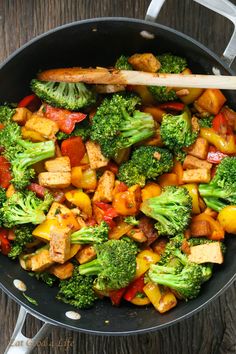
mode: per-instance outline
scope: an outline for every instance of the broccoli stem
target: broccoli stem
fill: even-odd
[[[79,273],[82,275],[95,275],[99,274],[102,270],[102,268],[98,259],[96,259],[94,260],[89,262],[81,265],[79,267]]]

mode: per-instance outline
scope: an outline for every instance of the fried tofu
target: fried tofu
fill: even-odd
[[[47,160],[45,163],[45,169],[49,172],[69,172],[71,171],[71,167],[70,160],[68,156],[64,156],[62,157],[58,157],[54,159],[50,160]]]
[[[208,243],[201,245],[194,246],[190,247],[190,252],[192,252],[188,255],[188,259],[192,262],[200,264],[203,263],[213,263],[222,264],[223,262],[223,256],[221,248],[220,242],[216,242],[212,243]]]
[[[161,68],[161,64],[157,58],[151,53],[144,53],[142,54],[135,54],[130,57],[129,57],[128,61],[132,66],[135,70],[139,70],[142,71],[155,73],[156,72]]]
[[[96,143],[89,140],[85,143],[88,156],[91,169],[97,169],[101,167],[107,166],[109,161],[110,160],[105,157],[104,157],[101,151],[100,145]]]
[[[204,138],[198,137],[195,142],[194,144],[193,144],[189,147],[185,149],[187,152],[187,153],[200,159],[206,160],[205,159],[207,158],[208,150],[208,141]]]
[[[49,271],[50,273],[54,275],[61,280],[67,279],[71,277],[74,269],[74,265],[72,263],[68,262],[64,264],[56,264],[51,267]]]
[[[55,138],[55,134],[59,131],[59,127],[58,127],[57,123],[47,118],[42,117],[36,114],[32,114],[31,118],[26,122],[25,127],[30,130],[35,131],[42,135],[44,137],[48,139],[53,139]]]
[[[204,160],[202,160],[196,157],[189,155],[187,155],[184,161],[183,166],[184,169],[208,169],[210,170],[212,166],[212,164]]]
[[[50,253],[48,249],[43,249],[38,252],[38,253],[31,257],[30,261],[31,263],[31,270],[35,272],[39,272],[43,271],[51,266],[54,262],[51,257]]]
[[[49,251],[51,259],[55,262],[63,264],[70,256],[70,229],[68,228],[56,228],[52,230],[51,235],[50,243],[50,247]]]
[[[81,264],[83,264],[93,260],[96,258],[96,252],[94,247],[89,245],[87,246],[86,246],[81,250],[77,253],[75,257],[77,261]]]
[[[30,119],[32,115],[32,112],[25,107],[19,107],[15,109],[15,113],[12,118],[13,121],[19,123],[17,124],[23,125],[27,122],[26,121]]]
[[[113,172],[106,170],[108,171],[105,171],[99,180],[98,185],[93,198],[93,201],[111,202],[113,198],[112,192],[115,184],[115,175]]]
[[[189,170],[183,171],[183,178],[182,176],[183,183],[209,183],[211,179],[210,169],[190,169]]]
[[[38,175],[38,180],[40,185],[45,187],[54,188],[65,188],[70,186],[71,182],[71,173],[69,172],[43,172]]]

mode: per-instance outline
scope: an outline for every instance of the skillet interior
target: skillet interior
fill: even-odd
[[[196,73],[207,73],[212,74],[212,67],[218,68],[222,74],[232,74],[216,56],[198,43],[179,33],[163,26],[149,24],[143,21],[120,18],[115,19],[100,19],[84,21],[61,27],[37,38],[12,55],[0,68],[0,102],[16,102],[25,95],[29,93],[29,82],[39,70],[56,67],[67,66],[111,66],[120,54],[132,54],[138,52],[159,52],[168,51],[188,58],[189,66]],[[24,304],[33,314],[54,324],[64,326],[76,330],[99,334],[106,334],[121,335],[155,330],[174,323],[189,316],[204,306],[225,289],[234,280],[236,267],[236,238],[228,238],[227,243],[228,248],[224,264],[215,270],[214,276],[203,288],[199,297],[189,302],[182,302],[170,312],[164,315],[160,315],[152,308],[138,308],[125,303],[119,308],[112,307],[109,301],[99,302],[92,310],[80,311],[81,317],[79,321],[70,320],[65,316],[65,312],[74,308],[54,300],[57,289],[52,289],[32,278],[20,268],[18,262],[11,261],[6,257],[0,255],[0,286],[19,303]],[[13,280],[17,278],[23,280],[26,284],[28,290],[27,294],[39,301],[37,307],[28,303],[13,285]],[[140,32],[145,30],[155,35],[153,39],[147,39],[141,36]],[[228,99],[232,106],[236,96],[234,92],[227,92]]]

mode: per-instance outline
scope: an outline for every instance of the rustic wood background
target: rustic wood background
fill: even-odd
[[[143,335],[124,337],[106,337],[94,336],[71,332],[61,328],[54,328],[33,352],[35,353],[53,353],[62,354],[67,353],[90,354],[134,354],[145,353],[152,354],[156,353],[167,354],[211,354],[223,354],[236,353],[236,282],[220,297],[205,309],[191,318],[171,327],[155,333],[148,333]],[[76,20],[104,16],[122,16],[139,18],[143,19],[150,0],[9,0],[0,0],[0,60],[2,61],[16,49],[33,37],[57,26]],[[167,0],[159,17],[158,22],[177,29],[197,39],[220,55],[223,51],[233,29],[232,23],[218,15],[213,13],[190,0]],[[19,306],[0,291],[0,353],[3,353],[9,340],[17,318]],[[33,335],[40,327],[40,321],[30,317],[26,325],[27,336]],[[236,0],[231,1],[236,5]]]

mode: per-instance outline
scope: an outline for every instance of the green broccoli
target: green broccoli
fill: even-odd
[[[133,242],[130,241],[128,242],[124,240],[110,240],[100,245],[96,245],[97,259],[79,266],[79,271],[81,275],[96,275],[97,277],[94,283],[94,287],[98,290],[104,291],[107,290],[116,290],[127,286],[133,279],[135,275],[136,269],[136,259],[137,247],[133,247]]]
[[[56,137],[58,141],[67,139],[74,136],[79,136],[81,137],[83,141],[85,141],[89,139],[91,130],[91,126],[89,123],[88,119],[86,119],[76,124],[74,129],[71,134],[67,134],[61,131],[59,131],[56,135]]]
[[[85,309],[93,306],[97,298],[93,288],[94,277],[90,276],[84,276],[79,274],[79,266],[75,266],[72,277],[69,279],[60,281],[59,286],[59,291],[57,295],[57,299],[62,301],[67,304],[74,306],[81,309]]]
[[[208,116],[210,117],[205,117],[198,119],[198,122],[201,128],[211,128],[212,126],[212,121],[214,117],[215,116]]]
[[[1,145],[4,149],[3,154],[6,158],[11,164],[11,168],[13,176],[12,182],[17,189],[22,189],[30,183],[30,179],[34,177],[35,173],[34,169],[29,167],[34,164],[45,159],[47,159],[54,156],[55,152],[55,145],[53,141],[38,142],[34,143],[30,141],[23,140],[21,136],[21,132],[20,127],[15,123],[13,122],[8,124],[5,128],[0,131],[0,137]]]
[[[218,212],[223,208],[228,205],[236,205],[236,157],[225,157],[220,163],[217,168],[215,175],[209,184],[199,184],[199,192],[201,196],[204,200],[207,206],[214,210]]]
[[[0,105],[0,123],[5,124],[7,124],[11,122],[12,117],[15,113],[15,109],[13,109],[10,107],[6,105],[2,105],[1,107]]]
[[[3,221],[3,226],[10,228],[16,225],[32,223],[33,224],[39,224],[43,222],[46,218],[44,212],[48,210],[50,206],[53,201],[52,195],[48,193],[45,194],[44,200],[37,198],[33,192],[27,190],[23,192],[16,192],[9,198],[4,202],[1,209],[1,213]]]
[[[5,189],[1,187],[0,188],[0,208],[7,199],[6,194],[6,189]]]
[[[165,250],[161,257],[160,261],[156,265],[152,265],[149,270],[148,275],[149,279],[155,283],[167,286],[176,291],[180,296],[186,300],[194,298],[198,295],[202,283],[206,281],[211,277],[212,273],[212,264],[197,264],[189,261],[187,255],[182,252],[181,249],[182,244],[185,239],[182,234],[178,234],[178,235],[170,239],[166,246]]]
[[[141,211],[146,215],[158,221],[155,225],[155,227],[158,231],[160,235],[166,235],[173,236],[184,231],[188,227],[191,217],[192,200],[186,188],[170,186],[164,189],[160,196],[154,197],[146,200],[142,203],[141,207]]]
[[[45,271],[43,272],[33,272],[27,273],[31,276],[34,277],[38,280],[42,281],[49,286],[52,287],[57,280],[57,277],[52,274],[49,273]]]
[[[181,151],[182,148],[187,147],[193,144],[197,137],[198,133],[192,130],[190,113],[188,109],[186,109],[180,114],[175,116],[171,114],[167,114],[163,115],[160,131],[162,140],[166,146],[170,149],[174,151]]]
[[[116,60],[115,67],[116,69],[121,70],[133,70],[132,67],[132,66],[128,61],[128,57],[124,55],[122,55]]]
[[[164,173],[169,171],[173,166],[173,157],[171,153],[167,149],[154,146],[142,146],[136,149],[135,149],[129,161],[122,164],[119,169],[118,178],[121,181],[125,183],[129,186],[136,184],[143,186],[145,185],[146,180],[154,180],[160,175]]]
[[[124,218],[124,222],[128,223],[129,224],[134,226],[138,226],[139,224],[139,220],[138,220],[133,216],[128,216]]]
[[[15,235],[15,239],[12,244],[10,254],[9,252],[8,257],[14,259],[20,255],[23,252],[26,245],[27,244],[33,242],[34,238],[32,234],[32,232],[34,228],[34,226],[30,224],[25,224],[27,225],[18,225],[14,230]]]
[[[71,234],[71,243],[74,244],[78,243],[79,244],[88,244],[90,243],[97,244],[105,242],[108,240],[108,234],[109,228],[106,222],[102,221],[100,225],[96,226],[94,226],[84,227],[77,231]]]
[[[167,53],[157,56],[157,58],[161,63],[161,67],[158,72],[161,73],[172,73],[176,74],[180,73],[187,67],[187,63],[185,59],[181,57],[173,55],[169,53]],[[163,86],[158,87],[156,86],[149,86],[148,88],[155,99],[159,102],[173,101],[177,99],[179,99],[178,98],[174,89]]]
[[[135,110],[135,107],[140,104],[141,101],[139,97],[133,94],[124,93],[126,94],[114,94],[110,97],[105,98],[99,107],[92,121],[92,126],[91,139],[99,143],[103,153],[106,157],[113,158],[117,156],[120,150],[131,146],[150,137],[154,134],[155,130],[154,120],[150,114]]]
[[[41,99],[51,105],[54,106],[74,111],[93,105],[96,101],[96,98],[92,91],[88,89],[84,83],[76,83],[54,82],[47,81],[49,82],[40,81],[35,79],[31,81],[31,88],[34,93]]]

